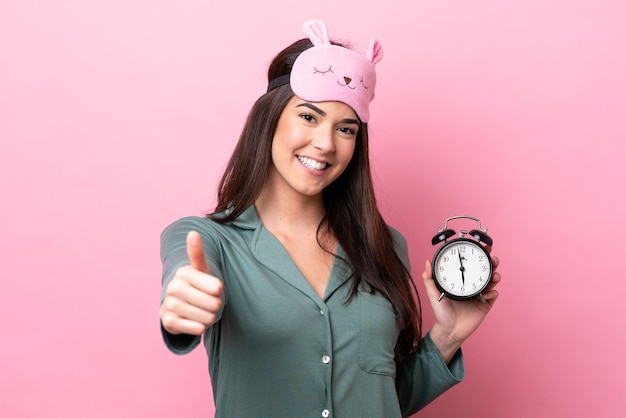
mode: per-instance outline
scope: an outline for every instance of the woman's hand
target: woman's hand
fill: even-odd
[[[218,278],[210,275],[209,267],[205,259],[201,236],[195,231],[190,231],[187,236],[187,253],[191,264],[179,268],[167,288],[165,297],[160,307],[159,314],[163,326],[170,334],[186,334],[198,336],[202,335],[206,329],[216,321],[218,313],[222,305],[223,284]]]
[[[498,297],[498,292],[495,288],[501,279],[501,275],[496,270],[500,260],[496,257],[492,257],[494,271],[491,282],[482,294],[485,302],[476,298],[464,301],[457,301],[445,297],[438,302],[441,293],[437,288],[432,277],[432,264],[427,260],[422,276],[426,289],[428,298],[431,304],[435,318],[435,323],[430,332],[431,337],[447,364],[461,345],[479,326],[492,307]]]

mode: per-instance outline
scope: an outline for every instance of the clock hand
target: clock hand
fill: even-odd
[[[465,277],[464,279],[464,273],[465,269],[462,262],[463,258],[460,253],[460,250],[459,252],[460,269],[462,276],[462,282],[464,286]]]

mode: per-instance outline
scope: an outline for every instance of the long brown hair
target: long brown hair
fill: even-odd
[[[409,273],[395,251],[392,234],[379,212],[370,171],[367,124],[362,123],[358,133],[353,157],[343,174],[323,191],[326,213],[318,228],[318,243],[326,250],[319,239],[323,227],[334,235],[345,252],[353,271],[350,299],[357,295],[364,281],[373,292],[379,292],[391,302],[399,319],[400,333],[396,347],[396,355],[401,359],[418,349],[421,338],[421,307],[417,291]],[[249,114],[235,149],[228,163],[218,188],[218,203],[214,212],[208,215],[221,224],[231,222],[253,204],[263,188],[271,163],[271,145],[280,115],[293,94],[288,84],[269,91],[256,101]],[[297,56],[312,45],[309,39],[302,39],[289,46],[275,57],[268,70],[268,82],[281,76],[289,74]]]

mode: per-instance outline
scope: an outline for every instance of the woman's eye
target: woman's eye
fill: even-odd
[[[303,119],[309,122],[313,122],[315,121],[315,117],[313,115],[304,113],[300,115]]]
[[[346,134],[350,135],[354,135],[356,134],[356,130],[352,128],[348,127],[343,127],[339,128],[339,131]]]

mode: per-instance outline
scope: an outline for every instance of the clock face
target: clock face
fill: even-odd
[[[465,238],[457,238],[446,243],[436,252],[433,262],[433,278],[438,288],[450,298],[460,300],[468,299],[481,293],[489,283],[492,275],[492,261],[484,247],[475,241]]]

